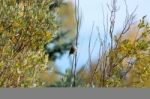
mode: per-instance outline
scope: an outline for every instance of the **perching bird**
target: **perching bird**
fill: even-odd
[[[75,53],[77,49],[76,46],[72,45],[69,52],[69,55],[71,55]]]

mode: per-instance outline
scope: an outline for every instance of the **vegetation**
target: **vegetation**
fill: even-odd
[[[105,20],[110,23],[103,23],[104,29],[104,38],[100,35],[102,35],[97,27],[97,32],[99,36],[95,38],[99,45],[99,57],[97,58],[97,62],[93,62],[91,57],[93,52],[93,48],[91,46],[91,40],[92,38],[94,25],[93,25],[89,41],[89,58],[87,63],[80,70],[76,70],[78,58],[78,50],[73,53],[73,58],[71,66],[70,65],[71,69],[66,70],[64,74],[56,70],[55,64],[54,63],[57,58],[61,56],[73,46],[78,47],[78,41],[81,25],[82,13],[80,13],[80,9],[79,0],[76,0],[75,5],[75,10],[73,4],[64,2],[61,0],[1,0],[0,3],[0,67],[0,87],[66,87],[149,87],[150,85],[150,26],[148,22],[146,22],[146,16],[143,16],[140,21],[135,24],[134,21],[136,8],[132,13],[129,13],[128,8],[125,0],[126,11],[126,15],[124,23],[123,28],[119,33],[115,33],[114,30],[115,28],[116,14],[118,10],[117,5],[117,0],[112,0],[111,6],[107,5],[110,12],[109,20],[103,14]]]
[[[44,51],[43,46],[45,43],[52,39],[53,35],[53,33],[57,28],[57,24],[55,24],[55,16],[51,14],[48,8],[49,3],[51,2],[50,0],[46,2],[44,1],[29,0],[21,1],[17,4],[15,0],[1,0],[0,7],[0,14],[1,12],[0,21],[0,41],[1,39],[0,46],[0,86],[3,87],[34,87],[43,86],[45,82],[41,82],[40,79],[39,74],[45,71],[46,68],[47,56]]]
[[[105,36],[101,39],[101,32],[100,34],[99,28],[97,28],[99,37],[94,39],[98,39],[100,47],[99,52],[99,56],[96,63],[93,64],[91,57],[92,55],[93,47],[91,50],[91,42],[93,31],[93,25],[89,41],[89,55],[88,66],[86,65],[78,71],[76,71],[76,65],[77,53],[74,54],[74,59],[72,63],[73,70],[68,70],[64,76],[63,75],[63,79],[57,82],[53,85],[51,87],[84,87],[149,87],[149,71],[150,61],[149,57],[150,53],[149,49],[150,39],[150,28],[149,24],[145,20],[146,16],[142,16],[144,17],[135,25],[134,19],[135,17],[135,13],[136,9],[130,14],[129,12],[125,0],[126,10],[126,16],[123,27],[122,31],[118,34],[114,33],[115,21],[116,21],[115,17],[117,12],[117,0],[112,0],[111,6],[108,5],[111,14],[110,15],[110,20],[106,20],[107,22],[109,21],[110,23],[103,23]],[[77,34],[76,35],[75,45],[78,46],[78,38],[80,26],[81,18],[80,14],[78,10],[79,6],[76,5],[76,20],[77,24],[76,29]],[[105,29],[107,25],[109,28]],[[105,40],[109,40],[108,42]],[[105,21],[105,16],[104,19]]]

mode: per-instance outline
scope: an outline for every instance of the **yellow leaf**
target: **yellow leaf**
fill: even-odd
[[[46,32],[46,39],[51,39],[52,35],[52,33],[50,32]]]

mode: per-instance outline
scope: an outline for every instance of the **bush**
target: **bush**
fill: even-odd
[[[55,16],[49,11],[48,7],[51,1],[52,0],[46,0],[48,1],[43,0],[39,1],[40,0],[27,0],[21,1],[18,3],[16,3],[16,0],[1,0],[0,3],[0,14],[1,12],[0,19],[0,87],[34,87],[43,86],[44,84],[45,83],[40,80],[39,74],[44,71],[45,71],[45,64],[47,61],[47,57],[44,53],[44,49],[43,47],[45,43],[52,39],[52,33],[57,30],[57,26],[55,23]]]

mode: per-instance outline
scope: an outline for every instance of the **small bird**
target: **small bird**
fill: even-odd
[[[69,52],[69,55],[71,55],[75,53],[77,49],[76,46],[72,45]]]

